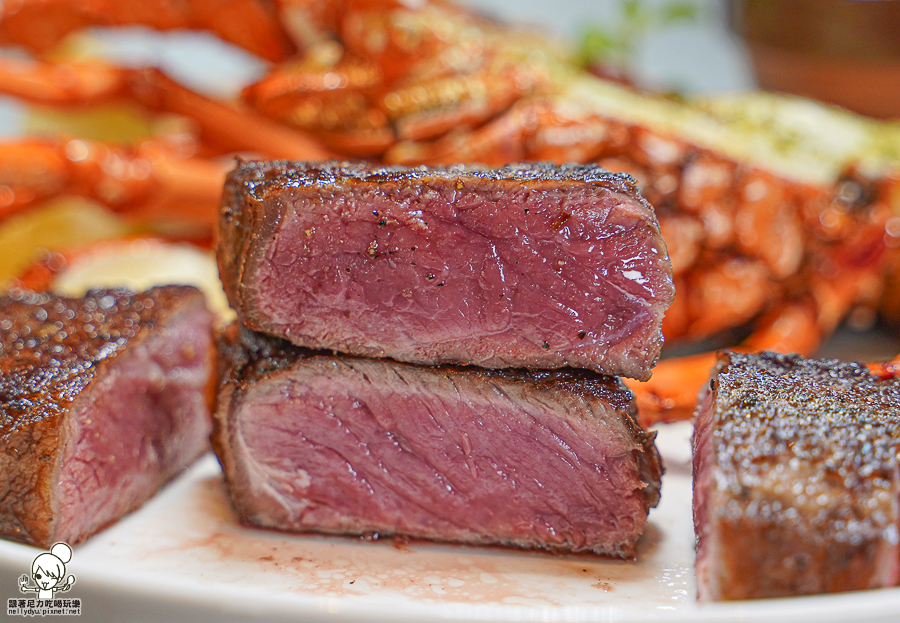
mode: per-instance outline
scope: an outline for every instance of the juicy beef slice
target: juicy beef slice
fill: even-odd
[[[93,291],[80,300],[24,292],[0,297],[0,536],[46,548],[58,541],[79,542],[141,505],[172,477],[208,449],[212,368],[211,315],[199,290],[185,286],[167,286],[136,294],[118,290]]]
[[[897,585],[898,576],[898,534],[900,487],[897,456],[900,421],[900,381],[876,379],[863,365],[772,354],[748,355],[722,352],[708,392],[700,402],[694,436],[694,516],[697,544],[696,570],[699,600],[728,600],[826,593]]]
[[[301,346],[423,364],[460,363],[492,368],[519,367],[543,368],[576,367],[646,380],[662,346],[661,320],[674,295],[670,264],[653,209],[640,196],[631,178],[592,166],[517,165],[493,171],[461,166],[439,169],[388,167],[335,163],[241,163],[226,180],[217,251],[221,273],[231,305],[249,328],[285,338]]]
[[[317,354],[231,325],[220,349],[222,379],[212,438],[234,506],[244,523],[284,530],[359,535],[396,535],[473,544],[502,544],[520,547],[632,557],[650,508],[658,502],[662,465],[651,434],[639,428],[632,396],[618,379],[577,370],[536,371],[417,366],[388,361]]]

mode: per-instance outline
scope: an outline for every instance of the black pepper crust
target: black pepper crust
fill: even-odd
[[[163,286],[139,294],[119,289],[91,291],[82,298],[71,298],[25,291],[13,291],[0,298],[0,442],[17,431],[63,413],[97,373],[97,363],[113,358],[130,342],[141,337],[166,317],[164,310],[173,309],[173,301],[204,297],[200,291],[190,286]]]
[[[896,466],[900,426],[900,380],[895,378],[881,379],[871,374],[864,364],[832,360],[808,360],[795,355],[768,353],[752,355],[728,352],[721,353],[714,382],[719,415],[716,436],[728,445],[717,445],[720,467],[737,481],[754,478],[766,467],[761,460],[777,456],[821,463],[823,468],[840,476],[850,488],[875,473],[890,473]]]
[[[270,190],[311,186],[363,183],[385,185],[414,181],[425,183],[476,183],[480,180],[486,181],[541,185],[549,183],[556,185],[567,182],[601,185],[613,191],[625,194],[649,206],[639,193],[635,180],[626,173],[612,173],[595,164],[581,164],[519,163],[496,168],[460,164],[446,167],[426,167],[382,166],[364,162],[336,161],[322,162],[294,162],[286,161],[264,162],[240,162],[229,175],[228,182],[241,184],[248,195],[257,201],[263,201]]]

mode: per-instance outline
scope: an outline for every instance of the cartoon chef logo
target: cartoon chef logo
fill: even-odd
[[[65,576],[65,564],[72,559],[72,549],[66,542],[58,542],[51,547],[49,552],[42,553],[35,558],[32,565],[32,578],[35,584],[29,587],[29,578],[25,575],[20,576],[19,589],[21,593],[38,592],[38,599],[53,599],[55,592],[68,591],[75,583],[74,575]]]

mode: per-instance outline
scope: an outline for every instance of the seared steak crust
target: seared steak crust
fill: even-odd
[[[832,360],[808,360],[795,356],[773,354],[747,355],[723,352],[699,411],[694,438],[694,515],[697,538],[697,580],[700,600],[760,598],[844,591],[896,585],[898,578],[898,542],[900,479],[898,464],[900,413],[900,380],[875,378],[863,365]]]
[[[0,298],[0,536],[44,547],[58,540],[78,542],[139,505],[160,486],[204,451],[209,428],[208,383],[211,362],[210,317],[201,292],[188,286],[165,286],[138,294],[117,290],[92,291],[81,300],[19,291]]]
[[[359,163],[242,163],[228,177],[223,198],[217,254],[226,293],[242,321],[252,329],[283,337],[298,345],[423,364],[459,363],[489,367],[588,368],[603,373],[647,379],[662,347],[661,320],[674,295],[670,265],[652,208],[641,198],[632,179],[591,165],[516,165],[501,169],[376,167]]]
[[[619,380],[582,370],[488,370],[450,366],[433,368],[362,358],[326,356],[232,326],[220,342],[220,393],[212,438],[234,506],[244,523],[286,530],[354,534],[392,534],[477,544],[495,543],[563,551],[587,551],[621,557],[632,556],[650,507],[657,504],[662,466],[651,434],[640,429],[632,396]]]

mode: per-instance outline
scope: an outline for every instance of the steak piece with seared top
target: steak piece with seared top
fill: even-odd
[[[190,286],[165,286],[138,294],[118,290],[92,291],[81,300],[27,292],[0,297],[0,536],[45,548],[60,540],[75,544],[135,509],[208,448],[212,316],[200,291]]]
[[[650,510],[658,501],[662,465],[651,434],[640,429],[632,395],[618,379],[580,370],[537,371],[418,366],[381,360],[321,355],[232,325],[219,347],[222,379],[212,438],[234,506],[245,523],[284,530],[352,534],[398,535],[475,544],[496,544],[631,557]]]
[[[898,580],[898,537],[900,486],[897,457],[900,446],[900,380],[883,380],[869,373],[865,365],[774,354],[747,355],[722,352],[708,392],[700,403],[694,436],[694,517],[697,540],[696,574],[699,600],[727,600],[802,595],[895,586]]]
[[[662,316],[674,296],[670,264],[652,207],[640,197],[632,178],[590,165],[517,165],[495,170],[459,166],[442,169],[387,167],[342,163],[242,163],[227,177],[216,256],[229,301],[247,327],[308,347],[423,364],[459,363],[491,368],[556,368],[570,366],[646,380],[660,353]]]

